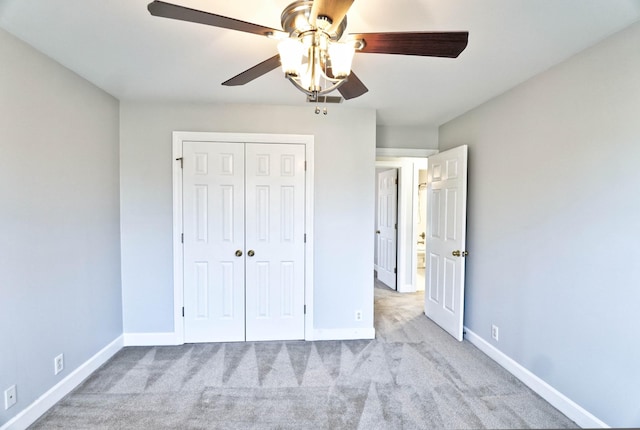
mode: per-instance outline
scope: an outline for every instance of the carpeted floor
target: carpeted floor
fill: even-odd
[[[399,294],[380,285],[375,286],[375,323],[377,334],[375,340],[299,342],[265,342],[194,344],[175,347],[129,347],[121,351],[33,425],[35,429],[395,429],[561,428],[576,428],[575,424],[466,341],[459,343],[422,315],[423,294]]]

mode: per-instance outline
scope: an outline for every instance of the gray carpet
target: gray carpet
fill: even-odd
[[[130,347],[122,350],[33,425],[35,429],[393,429],[568,428],[576,428],[575,424],[466,341],[459,344],[422,314],[422,294],[398,294],[377,284],[375,291],[375,323],[377,334],[376,340],[300,342],[264,342],[201,344],[172,347]]]

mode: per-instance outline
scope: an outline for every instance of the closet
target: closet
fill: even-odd
[[[213,342],[304,339],[305,265],[305,146],[300,144],[182,141],[182,185],[184,342]]]

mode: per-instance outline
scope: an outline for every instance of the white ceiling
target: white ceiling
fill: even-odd
[[[358,54],[352,68],[370,90],[363,97],[344,102],[347,106],[377,109],[377,124],[438,126],[554,65],[640,19],[640,0],[395,0],[356,0],[349,13],[347,32],[412,31],[470,31],[469,45],[458,59],[429,58],[376,54]],[[148,0],[0,0],[0,26],[121,100],[269,104],[304,106],[304,96],[285,80],[279,68],[242,87],[223,87],[221,82],[276,54],[276,42],[261,36],[151,16],[146,9]],[[174,0],[178,4],[280,29],[280,14],[290,0]]]

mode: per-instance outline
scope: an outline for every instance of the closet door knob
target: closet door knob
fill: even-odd
[[[256,253],[252,250],[249,250],[247,254],[248,254],[249,257],[253,257],[255,254]]]
[[[241,250],[237,250],[235,253],[235,254],[237,257],[241,257],[242,255],[243,254]]]
[[[458,250],[456,250],[452,252],[453,257],[454,256],[459,257],[461,256],[461,252]]]

